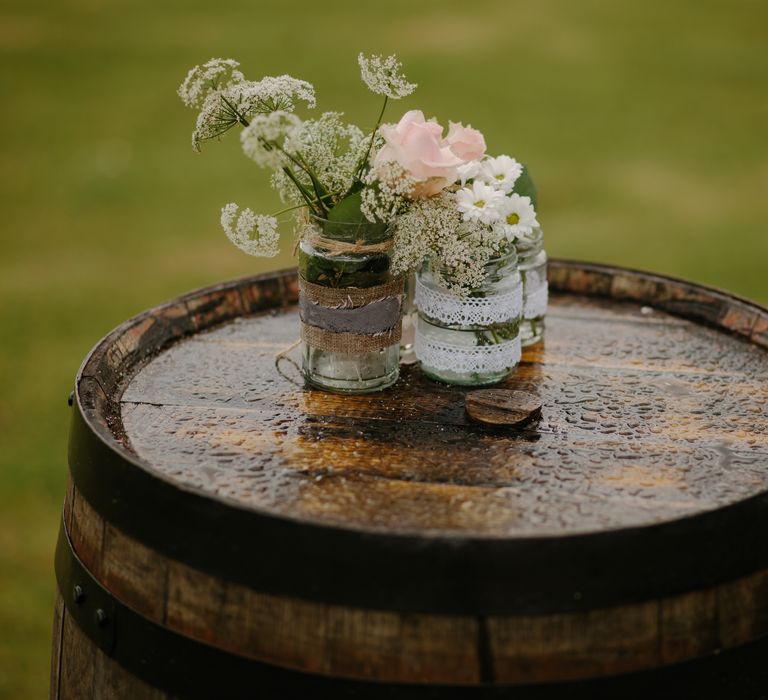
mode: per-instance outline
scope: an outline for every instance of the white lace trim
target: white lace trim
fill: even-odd
[[[433,289],[426,286],[417,274],[416,279],[415,306],[428,317],[446,325],[483,327],[512,320],[520,317],[522,313],[522,285],[519,284],[511,291],[480,298],[470,297],[459,297],[450,293]]]
[[[535,290],[531,291],[526,290],[523,318],[527,320],[541,317],[546,314],[548,303],[548,285],[546,281],[541,287]]]
[[[463,346],[442,342],[426,337],[417,325],[415,341],[415,352],[417,357],[425,366],[442,371],[449,371],[457,373],[490,373],[501,372],[511,369],[521,360],[521,342],[519,336],[512,340],[504,341],[498,344],[479,346]]]

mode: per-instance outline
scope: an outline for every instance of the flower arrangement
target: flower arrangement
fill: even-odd
[[[301,120],[294,112],[299,101],[311,109],[317,104],[313,85],[286,75],[247,81],[233,59],[213,59],[191,70],[177,92],[186,106],[199,110],[191,141],[195,150],[239,125],[243,153],[258,165],[272,170],[272,185],[289,207],[272,215],[256,214],[231,202],[222,209],[221,222],[227,236],[245,253],[272,257],[278,252],[277,216],[291,210],[307,210],[323,219],[334,211],[338,220],[396,223],[393,257],[395,274],[418,269],[426,257],[453,271],[452,285],[459,293],[472,288],[485,261],[515,239],[529,235],[537,225],[532,184],[523,166],[510,156],[486,157],[484,136],[474,128],[450,121],[447,135],[436,120],[427,120],[419,109],[407,112],[396,125],[381,123],[388,102],[410,95],[417,86],[405,80],[395,55],[386,58],[358,56],[362,79],[371,91],[385,98],[375,127],[366,135],[357,125],[343,123],[341,112],[325,112],[317,119]],[[298,218],[301,227],[308,222],[303,212]]]
[[[229,202],[221,211],[221,225],[232,242],[249,255],[274,256],[279,249],[278,217],[293,211],[300,240],[299,269],[305,296],[311,297],[311,304],[302,306],[303,336],[330,355],[332,362],[323,371],[336,372],[344,355],[358,356],[353,370],[360,376],[360,357],[386,349],[399,339],[399,320],[402,309],[402,277],[428,266],[437,281],[458,297],[473,296],[486,279],[489,262],[506,254],[538,229],[533,184],[524,166],[507,155],[488,157],[482,132],[452,121],[446,131],[435,119],[426,119],[421,110],[408,110],[396,124],[382,122],[389,101],[409,96],[417,86],[406,79],[396,57],[358,55],[361,78],[370,90],[384,99],[374,126],[366,131],[344,121],[340,112],[324,112],[318,118],[302,119],[296,113],[297,106],[316,107],[314,86],[287,75],[248,81],[233,59],[213,59],[191,70],[177,92],[186,105],[199,111],[191,143],[196,150],[239,125],[243,153],[261,167],[271,170],[271,184],[287,207],[267,216]],[[337,312],[353,298],[346,291],[336,296],[318,292],[316,286],[340,290],[369,289],[343,318]],[[387,318],[373,319],[375,304],[397,298],[397,309],[390,303]]]

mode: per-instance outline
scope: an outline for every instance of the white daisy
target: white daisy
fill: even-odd
[[[466,184],[468,180],[476,178],[479,174],[481,170],[481,162],[477,160],[473,160],[457,167],[458,176],[457,180],[462,186]]]
[[[501,216],[499,207],[503,205],[504,197],[503,193],[482,182],[474,181],[471,187],[465,187],[456,192],[456,201],[457,207],[462,213],[465,221],[478,221],[489,225],[499,220]]]
[[[501,227],[505,236],[510,240],[531,234],[534,228],[539,227],[534,208],[529,197],[512,194],[503,199],[498,208],[502,219]]]
[[[491,158],[484,160],[481,164],[481,176],[484,181],[505,193],[511,192],[516,181],[522,173],[524,167],[514,159],[506,155],[501,155],[495,158]]]

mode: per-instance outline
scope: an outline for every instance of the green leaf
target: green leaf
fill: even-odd
[[[334,222],[356,223],[367,222],[367,220],[361,212],[362,200],[361,192],[354,192],[337,203],[328,213],[328,220]]]
[[[324,228],[324,234],[328,237],[340,240],[350,241],[363,240],[369,243],[379,242],[386,239],[388,235],[386,224],[369,222],[361,211],[362,201],[361,191],[350,194],[335,205],[329,212]]]
[[[523,171],[516,181],[513,190],[513,192],[521,196],[526,196],[530,198],[532,204],[538,213],[537,198],[537,193],[527,165],[523,165]]]

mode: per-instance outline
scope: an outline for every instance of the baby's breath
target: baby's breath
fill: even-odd
[[[417,85],[408,82],[401,72],[401,64],[395,55],[384,57],[377,55],[373,55],[369,58],[360,52],[358,59],[362,79],[372,92],[386,96],[391,99],[399,99],[411,94],[416,89]]]
[[[264,215],[258,215],[248,208],[244,209],[238,214],[239,206],[234,203],[229,203],[222,208],[221,217],[221,224],[227,236],[239,249],[250,255],[268,257],[274,257],[278,252],[279,235],[277,231],[277,221],[275,217]]]

